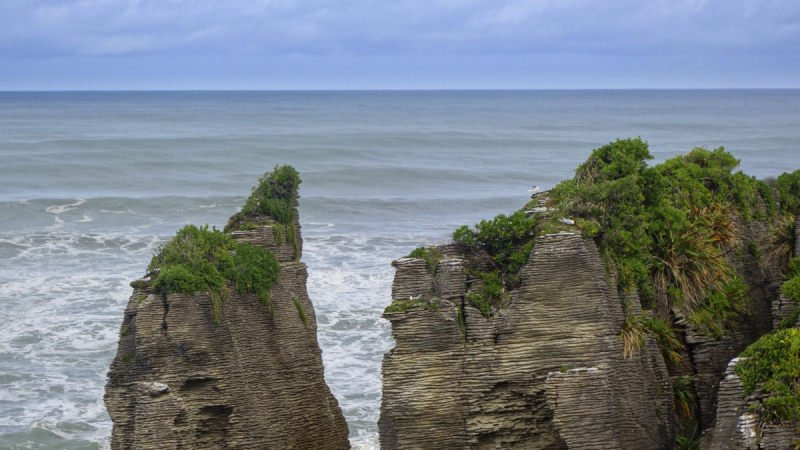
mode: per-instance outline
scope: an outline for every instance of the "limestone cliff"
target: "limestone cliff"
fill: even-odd
[[[612,276],[608,275],[594,242],[576,233],[561,233],[539,237],[521,273],[521,285],[513,294],[509,310],[503,315],[488,320],[463,299],[474,282],[464,268],[481,265],[481,256],[458,245],[440,247],[443,258],[433,274],[422,259],[405,258],[398,261],[392,299],[401,300],[419,296],[422,303],[405,311],[390,312],[383,316],[391,321],[396,347],[384,356],[383,369],[383,394],[379,424],[382,449],[485,449],[492,448],[533,449],[670,449],[674,434],[671,384],[663,358],[651,337],[634,357],[625,359],[619,336],[624,320],[623,303],[629,303],[632,314],[640,311],[637,297],[621,299]]]
[[[245,231],[233,231],[232,236],[236,242],[249,242],[273,253],[281,266],[278,282],[271,289],[274,317],[255,294],[237,294],[233,283],[227,282],[227,298],[223,299],[218,324],[214,323],[214,309],[209,294],[167,294],[153,290],[148,283],[137,283],[124,314],[118,352],[112,363],[104,400],[113,423],[111,449],[120,449],[349,449],[348,429],[338,404],[325,383],[314,310],[306,290],[307,266],[299,261],[302,251],[299,222],[295,216],[294,227],[297,250],[287,238],[276,243],[275,225],[268,222]]]

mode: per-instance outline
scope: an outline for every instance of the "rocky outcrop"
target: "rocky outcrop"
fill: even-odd
[[[619,335],[625,318],[623,303],[628,303],[635,313],[641,310],[636,295],[620,299],[613,276],[608,275],[594,242],[572,232],[539,237],[522,272],[520,288],[513,292],[509,310],[489,320],[464,299],[468,290],[474,289],[476,284],[464,267],[480,267],[485,258],[456,244],[439,248],[444,257],[433,274],[423,260],[408,258],[398,260],[393,292],[394,300],[409,300],[410,308],[383,315],[391,321],[396,347],[385,355],[383,363],[383,392],[380,423],[381,449],[627,449],[671,449],[674,433],[671,383],[662,357],[651,337],[635,356],[625,359]]]
[[[760,337],[773,329],[774,316],[776,308],[781,309],[780,292],[780,270],[767,256],[771,253],[770,232],[770,223],[767,219],[746,221],[736,216],[735,223],[741,235],[741,242],[737,249],[727,254],[727,260],[733,270],[741,276],[750,288],[748,295],[751,300],[752,314],[745,317],[737,331],[721,338],[716,338],[709,336],[684,319],[680,312],[673,311],[678,326],[682,328],[688,352],[688,357],[693,366],[684,375],[692,375],[696,394],[701,429],[706,430],[713,428],[718,407],[717,400],[720,383],[725,377],[725,372],[729,362]],[[755,243],[761,251],[755,254],[750,251],[749,243]],[[766,215],[766,205],[761,201],[761,214]],[[778,314],[792,314],[785,309]]]
[[[750,395],[745,396],[745,390],[740,378],[734,372],[736,365],[742,360],[736,357],[729,364],[725,373],[725,378],[720,384],[718,402],[719,406],[715,426],[703,441],[703,449],[744,450],[783,450],[794,447],[794,443],[800,441],[800,433],[796,427],[800,424],[794,423],[769,424],[765,423],[758,407],[758,401],[766,397],[762,390],[757,390]]]
[[[284,239],[278,246],[272,226],[265,225],[231,234],[235,240],[250,242],[273,253],[282,266],[277,284],[271,290],[274,316],[255,294],[239,295],[228,281],[228,297],[223,300],[219,324],[215,324],[211,298],[207,294],[185,295],[154,292],[144,284],[135,289],[125,310],[118,352],[112,363],[104,401],[113,422],[111,449],[144,449],[349,449],[348,429],[338,404],[325,383],[314,310],[306,291],[307,266],[299,260],[302,249],[299,222],[295,221],[297,249]]]

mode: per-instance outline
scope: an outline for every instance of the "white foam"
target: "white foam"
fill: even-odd
[[[77,198],[75,203],[68,204],[62,205],[54,205],[46,208],[46,212],[58,215],[62,213],[76,208],[76,207],[86,203],[86,200],[81,198]]]

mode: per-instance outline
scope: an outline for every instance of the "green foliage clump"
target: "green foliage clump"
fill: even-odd
[[[638,316],[627,316],[623,328],[620,333],[620,339],[623,343],[623,356],[628,357],[635,355],[643,346],[648,333],[654,337],[659,348],[665,360],[672,365],[678,365],[683,359],[679,351],[684,347],[678,338],[675,330],[665,321],[656,317],[650,317],[648,314],[644,313]]]
[[[135,289],[145,289],[150,288],[152,283],[148,280],[143,280],[139,279],[141,280],[135,280],[130,283],[130,286]]]
[[[737,289],[730,289],[735,275],[724,256],[734,249],[740,238],[733,217],[737,215],[747,220],[760,215],[773,216],[777,210],[770,185],[735,170],[740,162],[721,147],[713,150],[697,148],[684,155],[679,155],[653,167],[648,167],[646,161],[652,159],[646,142],[637,138],[616,141],[595,150],[586,162],[579,166],[573,179],[562,182],[551,191],[551,204],[561,215],[573,217],[577,222],[594,226],[583,226],[607,252],[616,267],[618,287],[625,292],[638,291],[643,301],[650,301],[658,291],[674,305],[679,305],[689,317],[698,309],[702,324],[726,323],[729,318],[740,315],[742,302]],[[724,301],[720,300],[720,294],[733,296]],[[761,212],[762,198],[767,212]]]
[[[759,259],[761,256],[761,251],[759,245],[755,242],[751,241],[747,243],[748,250],[749,252],[754,258]]]
[[[437,247],[431,247],[427,248],[423,246],[424,247],[419,247],[412,251],[409,255],[409,257],[414,258],[424,259],[430,272],[435,275],[439,263],[442,258],[441,250]]]
[[[490,317],[495,311],[503,308],[510,297],[502,275],[498,270],[493,272],[479,273],[477,275],[481,280],[480,290],[476,293],[469,293],[466,297],[470,304],[480,310],[481,314],[485,317]]]
[[[791,173],[782,173],[777,179],[777,186],[776,188],[778,192],[782,211],[787,214],[796,215],[800,214],[800,169],[799,169]]]
[[[796,258],[792,258],[787,266],[786,275],[791,278],[781,286],[781,292],[791,300],[796,302],[800,301],[800,257]]]
[[[384,314],[403,312],[418,308],[428,309],[438,311],[440,308],[440,303],[438,300],[430,301],[423,299],[410,299],[406,300],[397,300],[384,309]]]
[[[796,302],[800,301],[800,276],[796,276],[785,283],[781,286],[781,292],[787,297],[791,300]]]
[[[776,331],[761,337],[758,341],[751,345],[739,356],[745,358],[736,365],[735,372],[741,379],[744,386],[746,395],[752,394],[759,385],[769,396],[761,401],[768,421],[773,423],[785,420],[800,420],[800,329],[790,328]]]
[[[524,211],[517,211],[508,216],[501,214],[490,221],[483,220],[472,228],[465,226],[458,228],[452,235],[453,240],[473,250],[481,249],[488,253],[495,270],[483,273],[472,273],[482,281],[479,292],[467,294],[467,301],[480,310],[482,315],[488,318],[507,303],[510,289],[518,284],[520,270],[527,262],[534,243],[537,220],[533,218],[527,218]]]
[[[680,430],[687,435],[681,436],[677,436],[675,439],[675,450],[699,450],[701,446],[701,438],[702,436],[698,431],[697,423],[693,423],[690,429]]]
[[[691,418],[696,404],[696,398],[692,381],[692,377],[685,376],[681,376],[673,382],[674,407],[676,414],[680,414],[685,419]]]
[[[751,301],[748,295],[749,287],[740,276],[735,276],[719,288],[712,290],[704,302],[694,308],[693,313],[687,318],[707,335],[718,338],[737,330],[741,316],[749,312]]]
[[[298,192],[298,185],[302,182],[297,171],[289,165],[276,165],[272,172],[267,172],[262,176],[240,212],[232,216],[225,228],[225,232],[254,229],[259,225],[272,224],[276,243],[281,246],[285,228],[286,241],[293,244],[296,258],[300,255],[295,234],[294,221],[297,216],[296,205],[299,197]]]
[[[533,244],[532,240],[534,236],[533,232],[538,222],[535,218],[526,218],[525,211],[517,211],[508,216],[501,214],[490,221],[484,220],[475,225],[474,229],[465,225],[457,229],[452,236],[453,240],[471,248],[480,248],[484,250],[492,257],[492,261],[496,269],[508,274],[517,273],[527,261]]]
[[[304,325],[305,328],[308,328],[308,319],[304,311],[302,304],[295,298],[293,298],[293,301],[298,311],[299,316]]]
[[[141,303],[143,301],[147,298],[147,295],[143,294],[137,297],[137,303]]]
[[[226,270],[225,277],[236,284],[236,292],[241,295],[249,293],[256,294],[263,305],[268,306],[272,317],[274,317],[274,306],[271,300],[270,289],[277,282],[281,266],[273,254],[266,250],[247,243],[234,243],[235,254],[233,260],[234,265]]]
[[[257,294],[263,303],[270,306],[270,311],[274,314],[269,295],[269,290],[276,281],[281,266],[270,252],[246,243],[241,244],[234,241],[226,234],[214,228],[187,225],[177,232],[176,236],[168,243],[159,247],[147,268],[153,280],[153,289],[163,291],[168,294],[179,293],[193,295],[197,292],[207,292],[211,298],[214,309],[214,322],[218,323],[221,312],[221,302],[227,296],[226,279],[236,283],[236,289],[240,294],[251,293]]]
[[[793,328],[797,322],[798,318],[800,318],[800,309],[795,309],[790,316],[785,318],[780,321],[779,329],[784,329]]]

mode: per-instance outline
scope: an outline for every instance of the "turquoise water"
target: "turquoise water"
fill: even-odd
[[[763,178],[800,167],[800,90],[720,91],[498,91],[476,92],[154,92],[0,93],[0,317],[0,449],[106,449],[111,425],[101,400],[107,367],[114,354],[130,280],[140,277],[155,247],[185,223],[221,225],[237,210],[260,174],[279,164],[293,164],[302,175],[300,212],[309,270],[309,292],[317,311],[327,381],[340,402],[350,426],[354,448],[376,448],[381,357],[394,343],[379,314],[389,302],[393,260],[419,245],[445,242],[454,227],[518,208],[526,202],[530,185],[549,186],[568,176],[592,149],[617,138],[640,136],[649,141],[656,162],[696,146],[725,147],[739,157],[746,172]]]

